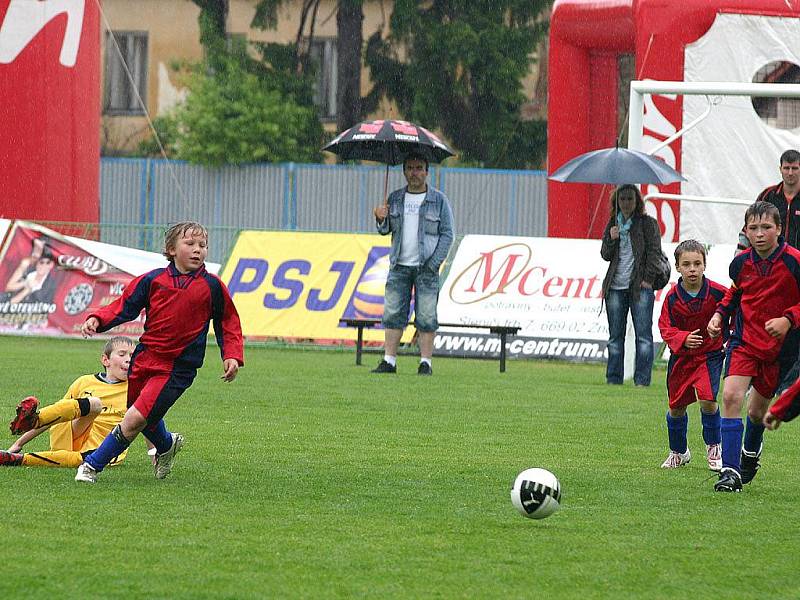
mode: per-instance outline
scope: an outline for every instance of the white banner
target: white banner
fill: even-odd
[[[559,358],[571,360],[605,360],[608,326],[605,310],[601,313],[602,282],[609,264],[600,257],[601,240],[585,240],[469,235],[462,240],[440,293],[437,315],[441,323],[520,326],[518,336],[507,341],[508,356]],[[487,335],[484,330],[441,327],[436,337],[435,348],[437,354],[492,357],[499,353],[499,344],[495,336]],[[734,245],[718,245],[709,250],[706,276],[728,286],[728,266],[735,253]],[[657,291],[653,320],[653,341],[662,342],[657,325],[663,299],[678,276],[674,269],[670,287]],[[674,244],[663,244],[664,251],[673,263]]]

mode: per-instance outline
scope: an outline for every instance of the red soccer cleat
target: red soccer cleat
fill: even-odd
[[[10,422],[10,430],[13,435],[20,435],[35,428],[38,420],[38,410],[39,402],[37,398],[33,396],[28,396],[16,406],[16,417]]]
[[[21,466],[23,459],[23,453],[13,453],[2,450],[0,450],[0,467],[5,466]]]

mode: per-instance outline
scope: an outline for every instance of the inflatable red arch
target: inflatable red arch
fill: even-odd
[[[614,145],[618,135],[618,60],[621,55],[634,55],[634,79],[683,81],[684,51],[687,45],[698,40],[708,31],[720,13],[797,17],[800,4],[791,0],[685,0],[666,3],[662,0],[556,0],[551,17],[549,58],[548,145],[548,172],[552,172],[570,159],[584,152]],[[555,237],[600,238],[606,221],[608,188],[599,185],[565,184],[549,181],[548,186],[548,234]],[[678,96],[673,102],[660,102],[659,96],[653,98],[655,108],[678,130],[681,126],[683,96]],[[677,170],[681,168],[681,138],[670,144]],[[661,192],[680,193],[680,184],[661,187]],[[650,135],[664,139],[669,136],[649,130]],[[656,210],[661,215],[662,204],[655,200]]]

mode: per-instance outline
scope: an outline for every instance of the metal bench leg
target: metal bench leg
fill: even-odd
[[[357,334],[356,357],[356,365],[358,366],[362,365],[362,357],[363,335],[364,324],[359,324],[357,327]]]
[[[500,336],[501,345],[500,352],[500,372],[503,373],[505,372],[506,352],[506,333],[501,331]]]

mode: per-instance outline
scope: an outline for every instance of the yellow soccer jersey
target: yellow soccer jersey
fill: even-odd
[[[63,398],[69,400],[76,400],[80,398],[96,397],[100,399],[103,405],[102,412],[96,416],[93,423],[86,433],[78,438],[74,438],[71,423],[60,423],[50,428],[50,445],[53,450],[69,450],[83,452],[91,451],[97,448],[103,440],[122,419],[127,409],[127,398],[128,382],[124,381],[113,383],[108,383],[102,380],[100,374],[92,374],[79,377],[70,387]],[[114,462],[120,462],[124,457],[127,451],[118,457]]]

